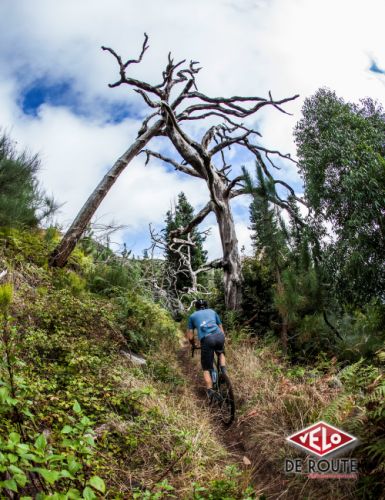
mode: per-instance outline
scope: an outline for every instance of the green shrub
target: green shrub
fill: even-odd
[[[366,305],[364,309],[351,312],[346,312],[338,322],[337,327],[341,334],[342,339],[338,344],[338,349],[340,354],[340,358],[353,362],[358,360],[362,357],[373,359],[376,352],[384,346],[385,340],[385,305],[373,300],[370,304]]]
[[[45,266],[48,261],[48,245],[42,236],[42,232],[38,230],[28,231],[24,231],[14,228],[0,228],[0,240],[2,244],[2,249],[5,257],[11,259],[13,264],[26,263],[24,262],[32,263],[38,266]]]
[[[7,474],[8,478],[0,482],[0,492],[9,496],[9,492],[13,492],[19,495],[28,494],[33,491],[36,499],[54,498],[89,499],[96,499],[98,494],[105,493],[106,489],[103,479],[95,475],[91,475],[89,470],[90,460],[94,453],[94,434],[91,427],[92,423],[83,413],[79,404],[75,402],[73,406],[75,417],[67,416],[71,425],[65,425],[61,430],[62,439],[55,442],[49,443],[43,433],[33,436],[27,434],[24,425],[20,433],[11,430],[5,438],[0,437],[0,471]],[[7,404],[12,408],[16,405],[13,399],[5,396],[5,390],[0,395],[3,413]],[[37,482],[34,476],[38,478]]]
[[[109,263],[97,263],[87,276],[88,286],[91,291],[109,297],[115,296],[125,291],[132,290],[138,290],[138,285],[140,273],[140,269],[134,261],[127,261],[121,262],[113,260]]]
[[[252,488],[250,487],[243,488],[240,480],[242,473],[238,470],[236,466],[226,466],[224,473],[225,473],[224,478],[210,481],[208,485],[202,486],[204,485],[194,484],[193,500],[251,500],[256,498]]]
[[[37,180],[37,173],[40,168],[40,162],[37,155],[31,155],[26,152],[18,153],[13,142],[8,136],[3,133],[0,137],[0,226],[12,227],[36,227],[39,221],[52,214],[57,208],[53,200],[44,194]]]
[[[162,382],[166,384],[170,384],[172,390],[174,390],[174,386],[183,384],[183,379],[176,372],[174,366],[170,365],[169,360],[165,359],[164,360],[154,359],[150,358],[145,369],[145,372],[150,374],[154,380]]]
[[[4,314],[7,312],[11,303],[13,294],[13,287],[10,283],[6,283],[6,284],[0,286],[0,311]]]
[[[383,474],[385,466],[385,449],[384,430],[385,408],[385,374],[382,368],[370,364],[362,357],[359,361],[344,368],[337,374],[338,378],[342,383],[342,390],[332,403],[323,409],[321,417],[344,428],[360,439],[360,445],[353,454],[360,459],[360,476],[357,487],[357,493],[360,494],[359,498],[377,498],[383,490]]]
[[[170,314],[160,306],[137,294],[131,292],[117,299],[120,309],[118,315],[118,319],[123,333],[134,350],[143,351],[147,351],[152,348],[156,349],[159,344],[164,340],[172,342],[176,340],[178,333],[177,328]]]

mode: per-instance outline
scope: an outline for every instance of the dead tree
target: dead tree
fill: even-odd
[[[243,185],[244,175],[231,177],[231,165],[227,164],[225,152],[234,145],[245,148],[256,158],[266,172],[270,176],[264,157],[274,166],[269,155],[277,155],[289,159],[289,155],[283,155],[277,151],[271,151],[255,143],[253,137],[261,135],[256,131],[247,127],[242,123],[236,123],[235,119],[248,117],[267,105],[271,105],[283,112],[285,112],[279,105],[298,96],[275,101],[270,94],[269,99],[254,97],[211,98],[192,90],[184,93],[183,100],[195,99],[196,103],[186,107],[180,112],[174,109],[166,102],[160,102],[160,110],[166,121],[165,132],[184,161],[179,163],[156,152],[146,149],[147,162],[152,155],[172,165],[177,169],[205,181],[210,192],[210,201],[185,228],[181,228],[170,234],[174,237],[189,233],[194,226],[202,222],[210,212],[214,212],[218,224],[222,247],[223,256],[221,264],[224,272],[225,299],[227,308],[235,310],[239,308],[241,301],[241,287],[242,279],[240,258],[234,222],[230,205],[231,198],[247,193]],[[219,116],[225,123],[210,127],[199,141],[188,135],[181,127],[181,123],[185,121],[203,119],[211,116]],[[215,158],[219,156],[222,161],[219,167],[215,162]],[[290,187],[282,181],[276,181],[285,186],[294,195]],[[287,205],[286,200],[278,199],[281,206]]]
[[[95,212],[119,176],[135,156],[139,153],[153,137],[160,134],[165,123],[163,118],[157,111],[148,116],[143,122],[136,139],[124,153],[118,159],[98,184],[81,209],[60,242],[50,256],[49,263],[51,267],[64,267],[70,255],[87,228]],[[147,104],[151,105],[147,99],[148,94],[154,95],[159,99],[165,98],[173,86],[174,75],[177,65],[169,64],[167,68],[167,72],[163,74],[163,83],[154,86],[127,77],[126,72],[131,65],[140,63],[145,52],[148,48],[148,38],[145,33],[144,43],[138,59],[130,59],[124,62],[110,49],[102,46],[102,49],[114,53],[120,65],[121,77],[120,81],[109,85],[112,89],[124,82],[133,86],[138,93],[145,99]],[[189,81],[188,76],[182,74],[178,80],[187,82],[186,89]],[[194,68],[186,68],[187,73],[194,75]],[[157,116],[157,121],[151,120]]]
[[[274,100],[269,92],[269,98],[236,96],[230,97],[209,97],[197,90],[195,78],[200,69],[195,61],[191,61],[189,65],[185,65],[185,60],[175,63],[169,54],[166,68],[162,75],[163,79],[159,85],[153,85],[127,76],[127,69],[134,63],[140,63],[147,46],[146,34],[140,58],[125,62],[112,48],[102,47],[114,57],[118,65],[120,78],[109,87],[127,85],[133,88],[153,111],[145,120],[139,132],[137,140],[115,164],[96,189],[84,206],[52,256],[51,265],[64,265],[69,255],[85,228],[90,218],[118,176],[132,158],[142,150],[153,136],[167,136],[182,159],[179,161],[154,151],[144,149],[148,159],[155,157],[172,165],[176,170],[200,179],[207,184],[211,199],[188,226],[175,231],[174,237],[187,234],[211,212],[215,213],[221,240],[223,256],[221,263],[224,273],[224,282],[226,306],[230,309],[238,309],[240,305],[242,276],[238,244],[230,203],[231,199],[245,193],[243,182],[243,175],[233,175],[231,166],[226,159],[226,152],[233,146],[245,148],[262,164],[265,171],[271,177],[265,159],[274,167],[271,157],[277,155],[287,159],[291,158],[276,151],[263,148],[255,139],[262,135],[242,121],[254,115],[264,107],[271,106],[286,114],[281,105],[298,97],[297,95],[279,100]],[[218,119],[219,124],[209,127],[200,139],[194,138],[181,128],[184,123],[192,121],[203,120],[210,117]],[[282,181],[276,181],[291,190],[289,186]],[[281,200],[282,206],[287,202]]]
[[[166,238],[164,234],[156,232],[150,225],[150,230],[151,246],[149,249],[152,257],[150,261],[154,261],[154,253],[156,249],[160,250],[164,253],[167,249],[173,252],[179,257],[178,267],[172,268],[164,264],[159,281],[157,274],[152,272],[150,278],[150,285],[155,296],[162,299],[164,305],[176,315],[190,309],[192,304],[197,297],[205,296],[211,294],[207,287],[198,282],[198,276],[212,269],[222,266],[222,259],[218,259],[211,262],[203,264],[198,268],[194,269],[192,261],[192,249],[197,245],[191,232],[187,234],[185,239],[174,237],[170,242]],[[177,277],[182,274],[188,278],[189,285],[181,290],[177,288]],[[185,305],[186,301],[190,301],[190,306],[186,308]],[[209,230],[198,234],[208,234]]]

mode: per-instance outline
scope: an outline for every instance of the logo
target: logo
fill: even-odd
[[[320,421],[286,438],[289,443],[315,456],[317,458],[312,458],[308,456],[304,459],[298,458],[286,458],[284,464],[284,472],[288,474],[292,473],[297,474],[303,474],[312,479],[357,479],[358,465],[357,459],[351,458],[330,459],[334,455],[339,454],[341,450],[346,451],[358,443],[357,438],[333,426],[322,421]]]
[[[299,447],[318,457],[323,457],[354,443],[358,440],[355,437],[333,426],[322,421],[320,421],[286,438],[289,443]]]

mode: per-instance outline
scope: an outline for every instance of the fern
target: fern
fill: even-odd
[[[339,417],[342,410],[346,410],[347,407],[351,406],[351,395],[344,393],[342,393],[330,404],[323,410],[320,416],[323,420],[327,421],[327,422],[336,424],[339,423],[340,419]]]
[[[383,466],[382,462],[385,461],[385,439],[382,439],[366,447],[365,449],[368,455],[371,459],[380,459],[381,463]]]

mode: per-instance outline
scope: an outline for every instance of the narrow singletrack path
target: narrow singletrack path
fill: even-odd
[[[237,387],[233,385],[236,411],[234,422],[227,428],[214,412],[209,412],[213,432],[229,454],[228,465],[236,465],[239,469],[248,472],[245,476],[258,495],[267,500],[301,500],[305,498],[324,499],[337,498],[333,496],[322,496],[321,490],[315,494],[315,490],[312,490],[311,496],[301,494],[307,483],[300,485],[295,489],[290,486],[290,480],[284,473],[273,470],[270,464],[262,459],[263,453],[256,453],[255,442],[251,445],[249,438],[253,429],[249,426],[247,419],[243,418],[237,406]],[[200,354],[196,355],[192,359],[190,345],[184,345],[176,353],[181,370],[189,386],[192,397],[196,397],[196,404],[203,408],[209,408],[200,365]],[[357,498],[349,493],[339,498],[347,500],[351,498]],[[231,381],[231,366],[229,366],[229,376]],[[250,444],[253,451],[250,454]]]
[[[197,399],[197,404],[204,406],[208,406],[206,392],[204,388],[202,374],[197,364],[197,360],[201,355],[196,353],[194,359],[191,358],[191,353],[190,348],[186,347],[179,350],[178,355],[178,359],[183,373]],[[219,438],[224,446],[231,454],[235,461],[243,464],[243,458],[245,455],[245,449],[236,420],[228,427],[222,424],[217,416],[213,413],[211,420]]]
[[[234,387],[236,413],[234,422],[227,428],[214,413],[210,416],[213,430],[224,447],[228,452],[230,457],[230,461],[229,465],[235,465],[241,470],[248,470],[250,473],[250,479],[253,485],[259,493],[267,495],[266,498],[278,498],[268,494],[269,486],[272,483],[271,478],[254,469],[246,451],[246,437],[243,432],[243,426],[239,424],[237,416],[237,402],[236,387]],[[191,350],[188,344],[180,349],[177,353],[178,360],[183,374],[189,385],[198,405],[202,407],[208,407],[206,392],[203,383],[202,373],[200,367],[200,355],[196,353],[193,359],[191,356]],[[231,371],[229,374],[231,380]]]

